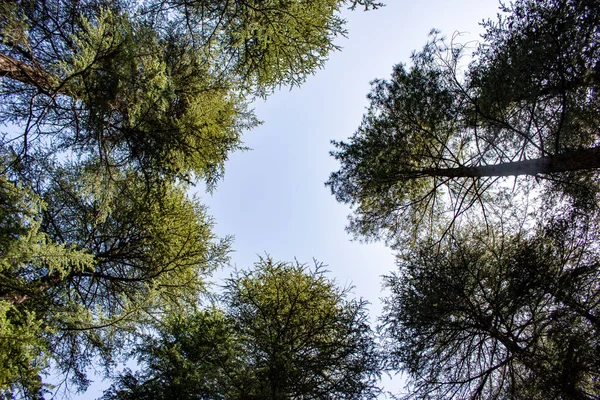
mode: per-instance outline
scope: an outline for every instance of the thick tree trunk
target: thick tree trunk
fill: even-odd
[[[31,85],[33,85],[47,92],[51,92],[55,90],[52,75],[41,69],[30,65],[26,63],[0,53],[0,77],[6,77],[12,79]]]
[[[425,176],[434,176],[454,178],[467,177],[488,177],[509,176],[530,175],[534,176],[548,174],[584,170],[600,169],[600,147],[592,147],[592,148],[576,150],[561,154],[552,156],[543,157],[535,159],[472,167],[462,167],[442,169],[426,169],[419,171],[419,174]]]

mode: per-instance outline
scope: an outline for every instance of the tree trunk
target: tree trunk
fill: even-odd
[[[470,177],[490,177],[509,176],[530,175],[534,176],[539,175],[584,170],[600,169],[600,147],[593,147],[586,149],[574,150],[569,152],[557,155],[543,157],[535,159],[503,163],[492,165],[486,165],[471,167],[463,167],[440,169],[433,168],[420,170],[419,174],[423,176],[433,176],[453,178]]]

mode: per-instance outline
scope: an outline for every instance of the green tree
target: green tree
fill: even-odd
[[[235,333],[235,323],[218,308],[207,309],[190,313],[172,314],[162,321],[155,334],[144,336],[135,352],[142,367],[135,372],[126,370],[118,376],[115,382],[104,394],[103,399],[112,400],[173,399],[222,399],[233,398],[235,391],[240,389],[248,377],[244,376],[242,366],[241,345]]]
[[[396,65],[390,80],[376,80],[369,96],[371,105],[356,133],[346,142],[333,142],[337,149],[332,154],[341,164],[340,170],[332,174],[327,183],[338,200],[355,207],[349,230],[362,237],[391,239],[393,244],[397,237],[442,220],[447,228],[458,217],[474,207],[485,213],[489,202],[499,195],[531,193],[532,186],[542,193],[553,193],[580,208],[596,207],[600,150],[598,145],[599,69],[600,61],[599,34],[600,12],[594,1],[578,0],[517,0],[504,8],[497,21],[484,22],[485,33],[470,65],[463,62],[468,46],[456,43],[456,36],[450,43],[436,34],[423,50],[412,56],[412,66]],[[513,175],[514,183],[506,179]]]
[[[211,310],[174,318],[158,329],[159,335],[147,338],[137,351],[144,366],[139,373],[125,373],[105,395],[106,399],[174,398],[179,399],[278,399],[301,398],[338,399],[375,398],[378,390],[375,384],[380,372],[379,356],[368,321],[365,301],[348,298],[349,288],[341,289],[324,276],[324,271],[319,263],[312,271],[297,263],[277,263],[268,258],[260,261],[252,270],[238,273],[227,282],[223,299],[224,311]]]
[[[345,32],[338,10],[346,4],[368,8],[378,6],[372,0],[266,1],[247,0],[225,1],[88,1],[1,1],[2,15],[0,22],[0,75],[2,79],[0,122],[18,122],[19,129],[2,143],[19,155],[19,161],[26,161],[33,150],[53,153],[63,150],[88,158],[97,158],[110,165],[131,164],[151,175],[163,175],[187,178],[192,173],[212,182],[220,175],[228,153],[240,147],[240,130],[257,124],[246,106],[248,94],[267,94],[279,85],[297,85],[324,63],[329,52],[335,49],[334,39]]]
[[[87,171],[63,171],[44,194],[52,202],[45,203],[42,198],[3,179],[2,236],[0,301],[3,308],[3,344],[0,348],[0,369],[6,371],[0,390],[34,396],[42,389],[40,375],[49,365],[47,361],[52,360],[56,368],[80,387],[86,387],[85,369],[95,356],[102,356],[107,363],[112,361],[112,349],[123,344],[127,334],[134,332],[157,311],[193,304],[202,290],[202,278],[227,259],[228,243],[216,241],[211,231],[212,223],[196,200],[186,198],[184,190],[176,186],[153,187],[150,193],[142,177],[113,175],[109,183],[101,184]],[[18,366],[18,373],[12,374],[13,365]],[[18,331],[23,333],[22,338],[16,338]]]
[[[375,379],[378,375],[378,361],[372,334],[368,324],[366,304],[363,300],[348,299],[350,288],[338,288],[333,281],[326,278],[321,265],[317,264],[314,270],[308,271],[300,264],[275,263],[270,258],[255,264],[255,269],[248,272],[241,272],[228,283],[225,297],[233,318],[239,326],[240,335],[249,338],[245,344],[248,366],[256,376],[256,398],[280,399],[295,398],[372,398],[375,394]]]
[[[11,183],[4,177],[0,177],[0,258],[0,278],[2,282],[0,289],[0,397],[12,393],[21,393],[26,396],[38,398],[42,391],[40,373],[48,364],[49,353],[46,337],[52,333],[53,326],[45,321],[47,315],[45,311],[49,304],[44,304],[43,292],[51,283],[50,277],[65,275],[93,265],[92,257],[76,249],[52,243],[44,233],[40,232],[39,216],[44,205],[39,197]],[[28,307],[32,302],[38,307]],[[31,302],[32,297],[38,301]]]
[[[600,395],[599,375],[600,367],[600,266],[598,262],[598,220],[596,214],[587,217],[556,219],[535,234],[505,234],[500,227],[485,232],[473,226],[442,238],[435,252],[431,239],[398,259],[399,271],[384,278],[391,293],[385,301],[385,311],[380,320],[390,368],[408,373],[410,393],[406,398],[533,399],[594,399]]]

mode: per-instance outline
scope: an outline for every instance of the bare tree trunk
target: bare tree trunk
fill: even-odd
[[[418,174],[422,176],[433,176],[453,178],[468,177],[485,177],[508,176],[530,175],[534,176],[548,174],[584,170],[600,169],[600,147],[592,147],[592,148],[576,150],[557,155],[543,157],[535,159],[503,163],[492,165],[486,165],[471,167],[462,167],[441,169],[431,168],[418,171]]]

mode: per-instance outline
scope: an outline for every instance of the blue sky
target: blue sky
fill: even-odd
[[[364,244],[353,240],[345,231],[349,207],[337,203],[324,184],[330,173],[339,167],[329,153],[332,149],[331,140],[345,140],[357,129],[367,104],[366,96],[373,78],[388,78],[393,65],[401,62],[408,63],[411,52],[425,45],[431,28],[440,29],[447,37],[458,31],[465,33],[459,41],[477,40],[481,29],[477,24],[484,19],[494,17],[498,11],[498,0],[437,0],[419,1],[387,0],[387,6],[372,12],[353,11],[343,13],[347,20],[348,38],[336,41],[344,48],[332,55],[322,70],[310,77],[301,88],[280,90],[265,101],[255,103],[256,114],[265,123],[244,135],[245,144],[253,150],[232,154],[226,166],[225,177],[212,195],[199,191],[198,195],[208,207],[216,222],[216,233],[221,236],[235,235],[231,264],[244,269],[257,261],[260,255],[269,254],[276,260],[312,263],[313,258],[326,264],[340,285],[355,285],[354,295],[369,300],[372,321],[381,313],[381,276],[394,269],[393,253],[381,243]],[[81,398],[96,399],[106,384],[97,381]],[[403,387],[401,378],[384,379],[385,389],[398,393]],[[229,270],[218,272],[216,278],[229,275]]]
[[[372,79],[389,77],[393,65],[401,62],[408,63],[411,52],[425,45],[431,28],[437,28],[448,37],[457,31],[465,33],[458,41],[476,40],[481,30],[478,24],[482,19],[493,18],[498,11],[498,0],[451,1],[447,0],[412,1],[388,0],[386,7],[370,12],[345,12],[349,34],[347,39],[337,40],[342,50],[331,55],[323,70],[308,78],[304,85],[291,91],[284,89],[267,99],[256,103],[255,111],[264,124],[244,135],[245,144],[253,150],[232,154],[225,170],[225,177],[213,195],[199,193],[215,218],[217,235],[235,235],[232,263],[240,268],[248,267],[258,260],[259,255],[270,254],[275,260],[311,263],[313,258],[328,265],[331,275],[340,285],[353,284],[355,296],[369,300],[372,321],[381,312],[381,276],[394,269],[394,256],[382,243],[366,244],[354,241],[345,231],[349,207],[337,203],[324,184],[330,173],[338,168],[337,162],[328,153],[333,149],[330,140],[345,140],[357,129],[368,102],[366,98]],[[403,388],[398,377],[385,381],[386,389],[396,392]],[[228,275],[230,271],[222,271],[219,275]]]
[[[256,101],[255,112],[264,124],[244,134],[244,143],[253,150],[231,154],[225,169],[225,176],[212,195],[197,190],[202,202],[209,206],[210,214],[215,218],[217,235],[235,235],[233,263],[241,268],[252,264],[261,255],[267,253],[279,260],[311,261],[313,257],[327,264],[340,283],[354,282],[357,294],[375,303],[380,293],[380,275],[393,268],[392,253],[381,244],[365,244],[354,241],[344,230],[350,210],[347,206],[337,203],[324,183],[331,172],[338,169],[338,164],[328,153],[333,149],[330,140],[345,140],[356,130],[368,103],[366,98],[372,79],[388,77],[394,64],[401,62],[408,63],[411,52],[425,45],[430,29],[437,28],[449,37],[456,31],[465,32],[460,41],[476,40],[481,30],[478,24],[483,18],[493,17],[497,11],[497,0],[444,1],[438,0],[424,2],[391,0],[386,7],[370,12],[357,11],[344,13],[348,22],[349,38],[338,40],[342,50],[333,54],[322,70],[310,77],[301,88],[280,90],[265,101]]]

